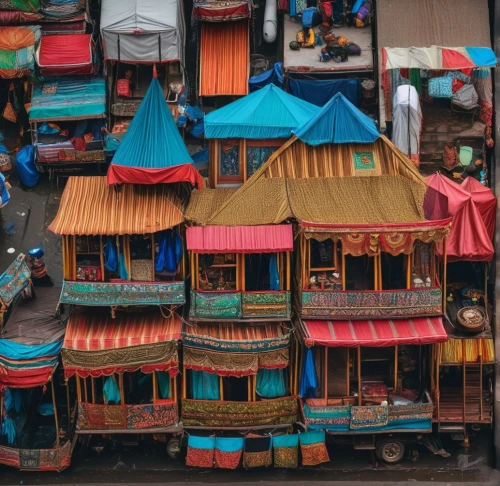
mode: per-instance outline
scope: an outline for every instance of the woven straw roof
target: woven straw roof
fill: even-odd
[[[175,193],[165,186],[144,186],[137,188],[131,185],[123,185],[117,197],[113,186],[108,186],[105,175],[100,177],[70,177],[65,187],[57,215],[48,229],[56,234],[69,235],[106,235],[143,234],[155,232],[171,228],[184,221],[183,210],[183,203]]]
[[[236,189],[203,189],[201,190],[193,190],[190,197],[189,203],[185,211],[185,215],[186,219],[201,225],[205,225],[212,214],[226,202],[236,191]]]

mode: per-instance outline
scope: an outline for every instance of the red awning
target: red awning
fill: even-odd
[[[418,318],[394,320],[329,321],[308,320],[301,322],[306,346],[319,345],[331,347],[357,347],[358,345],[372,347],[386,347],[401,344],[428,344],[447,341],[448,337],[440,317]]]
[[[85,75],[92,74],[93,70],[92,57],[92,39],[90,34],[61,34],[59,35],[52,35],[42,36],[37,54],[37,62],[40,67],[40,71],[43,76],[76,75]]]
[[[285,225],[245,226],[237,226],[233,227],[225,226],[189,227],[186,234],[187,245],[187,249],[197,253],[268,253],[280,251],[293,251],[293,238],[292,225]]]

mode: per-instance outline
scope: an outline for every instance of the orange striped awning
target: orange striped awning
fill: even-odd
[[[249,35],[248,20],[220,23],[203,23],[201,30],[200,61],[200,79],[199,96],[230,95],[248,95],[249,61]]]
[[[183,204],[171,189],[162,185],[136,187],[126,184],[122,186],[119,193],[115,192],[114,187],[107,184],[106,176],[98,177],[70,177],[66,185],[56,217],[50,225],[49,230],[57,234],[68,235],[116,235],[153,233],[171,228],[184,221],[183,210]]]

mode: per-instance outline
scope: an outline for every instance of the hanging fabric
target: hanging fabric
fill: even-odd
[[[278,273],[276,254],[272,253],[270,257],[269,263],[270,285],[270,290],[273,291],[278,291],[280,290],[280,286],[279,271]]]
[[[232,469],[236,469],[241,461],[244,445],[244,438],[227,438],[217,437],[215,440],[215,464],[217,468]]]
[[[245,444],[243,456],[243,468],[249,469],[259,467],[268,467],[272,465],[272,459],[271,436],[261,437],[253,437],[247,436],[245,439]]]
[[[186,465],[190,466],[206,468],[212,468],[214,464],[215,441],[215,437],[198,437],[190,435],[188,438],[188,442],[186,460]]]
[[[298,434],[287,434],[289,435],[273,436],[272,439],[272,444],[274,452],[274,467],[285,468],[298,468]]]
[[[303,365],[300,382],[300,386],[299,395],[303,398],[315,398],[316,394],[316,388],[318,387],[318,383],[316,369],[315,365],[313,352],[312,348],[307,348],[306,355]]]
[[[419,95],[421,94],[422,90],[421,79],[420,68],[410,68],[409,71],[409,76],[410,84],[415,87],[415,88]]]
[[[286,393],[284,374],[284,369],[259,369],[257,374],[256,393],[263,398],[274,398],[283,397]]]
[[[219,377],[215,374],[202,371],[191,370],[191,395],[194,400],[220,400]]]
[[[121,253],[119,255],[119,269],[120,279],[125,280],[129,280],[129,275],[126,267],[124,255],[125,254]]]
[[[312,432],[307,432],[299,434],[299,438],[302,460],[302,465],[309,466],[315,466],[327,462],[330,460],[325,442],[326,438],[325,431],[314,431]]]
[[[10,417],[5,417],[2,423],[1,432],[2,435],[7,437],[7,441],[9,445],[10,445],[14,444],[16,436],[15,424],[14,423],[13,419]]]
[[[115,380],[113,376],[109,376],[105,381],[103,389],[105,404],[119,404],[121,401],[120,392]]]
[[[17,389],[6,388],[4,394],[4,402],[6,410],[7,411],[15,410],[16,412],[20,412],[21,408],[21,390]]]
[[[158,272],[166,271],[172,273],[177,272],[177,267],[182,257],[182,240],[178,234],[170,230],[168,230],[161,235],[158,245],[158,252],[155,258],[155,270]]]
[[[158,384],[159,386],[159,392],[160,398],[165,399],[169,398],[170,396],[170,384],[171,380],[168,372],[157,371],[159,372],[156,372]]]
[[[112,237],[107,237],[104,246],[103,244],[104,261],[104,265],[106,269],[112,272],[116,271],[118,267],[117,249]]]

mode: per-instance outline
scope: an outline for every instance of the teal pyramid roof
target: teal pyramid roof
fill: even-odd
[[[302,141],[310,145],[318,145],[330,143],[369,143],[373,142],[381,136],[374,121],[363,113],[357,108],[344,96],[338,92],[329,102],[322,107],[318,113],[292,132]]]
[[[287,138],[291,136],[292,130],[303,124],[316,114],[320,108],[287,93],[273,84],[269,84],[255,92],[241,98],[236,101],[205,116],[205,137],[211,139],[237,138],[254,139],[264,139]]]

